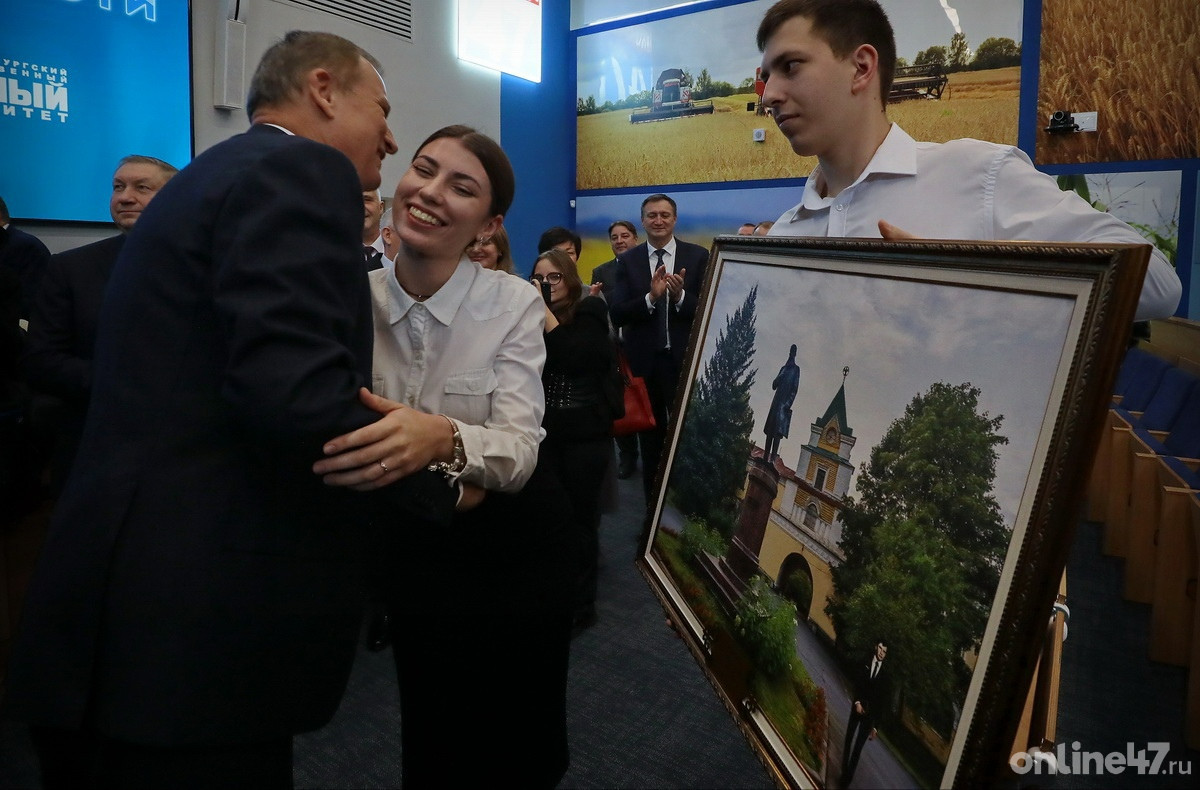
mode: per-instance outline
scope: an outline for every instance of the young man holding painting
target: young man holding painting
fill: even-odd
[[[888,18],[876,0],[781,0],[768,10],[758,28],[757,43],[762,54],[763,102],[798,155],[818,157],[819,163],[807,180],[801,202],[778,219],[768,235],[1132,243],[1147,243],[1134,229],[1109,214],[1097,211],[1074,193],[1060,190],[1055,179],[1036,170],[1025,153],[1015,147],[965,139],[940,144],[915,141],[887,117],[887,102],[896,60],[895,38]],[[1153,250],[1135,320],[1170,317],[1182,295],[1179,278],[1161,251]]]

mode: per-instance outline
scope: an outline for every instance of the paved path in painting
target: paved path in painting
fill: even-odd
[[[797,627],[796,651],[815,683],[825,690],[828,715],[828,748],[826,774],[826,787],[841,787],[840,771],[847,719],[851,703],[849,687],[833,659],[807,625]],[[904,768],[881,739],[877,738],[864,744],[851,787],[917,788],[917,782]]]

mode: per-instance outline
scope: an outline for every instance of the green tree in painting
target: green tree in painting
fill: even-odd
[[[835,592],[827,606],[840,640],[851,654],[865,653],[878,637],[898,646],[894,668],[924,699],[912,698],[922,710],[943,710],[965,690],[962,654],[978,647],[983,634],[1008,540],[1008,532],[992,492],[999,446],[1008,443],[998,432],[1003,418],[978,411],[980,390],[967,382],[956,386],[938,382],[912,400],[903,416],[893,422],[860,472],[857,498],[848,500],[842,512],[844,561],[832,570]]]
[[[960,71],[967,67],[970,61],[970,53],[967,40],[964,33],[956,32],[951,39],[948,55],[948,67],[950,71]]]
[[[742,484],[751,445],[750,435],[753,427],[753,413],[748,402],[757,369],[751,369],[756,341],[755,310],[757,291],[756,285],[732,316],[727,316],[726,325],[717,338],[714,352],[705,364],[703,373],[692,390],[685,416],[669,487],[676,506],[687,514],[707,519],[709,523],[727,529],[733,525],[728,515],[736,509],[736,495]]]
[[[1021,45],[1010,38],[1004,37],[989,37],[979,44],[972,61],[972,68],[979,70],[984,70],[1019,65],[1021,60]]]
[[[917,66],[928,65],[934,65],[944,67],[948,64],[949,54],[947,48],[939,45],[935,45],[919,52],[916,56],[913,64]]]
[[[938,712],[951,710],[953,704],[961,700],[959,685],[961,651],[957,650],[954,630],[944,613],[956,610],[967,590],[962,567],[956,562],[955,551],[943,535],[932,529],[928,522],[919,518],[884,520],[875,527],[871,539],[874,560],[863,569],[855,591],[839,600],[837,634],[854,656],[866,655],[878,638],[887,641],[894,686],[900,689],[905,701],[925,713],[930,722],[940,718]]]

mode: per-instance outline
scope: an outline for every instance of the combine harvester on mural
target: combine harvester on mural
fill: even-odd
[[[637,123],[664,120],[689,116],[714,113],[714,107],[711,100],[691,100],[691,78],[680,69],[665,69],[658,77],[652,93],[651,107],[636,110],[630,114],[630,123]]]
[[[891,103],[913,99],[924,99],[937,100],[941,98],[944,89],[948,82],[948,78],[942,65],[930,63],[921,65],[896,67],[893,82],[887,99]]]

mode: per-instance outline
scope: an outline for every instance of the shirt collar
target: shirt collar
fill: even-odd
[[[291,136],[295,136],[295,133],[288,129],[278,124],[265,122],[263,122],[256,125],[267,126],[272,127],[278,129]]]
[[[898,124],[892,123],[889,132],[857,179],[838,196],[823,197],[820,192],[824,179],[819,164],[806,181],[800,205],[791,214],[788,219],[794,219],[797,212],[801,209],[815,211],[827,208],[842,194],[875,175],[889,175],[910,176],[916,174],[916,157],[917,143]]]
[[[434,318],[444,325],[449,325],[463,302],[476,276],[477,266],[464,255],[460,260],[452,276],[438,291],[423,302],[417,302],[402,288],[394,274],[394,262],[392,267],[387,267],[388,273],[387,280],[389,296],[388,305],[388,321],[393,325],[402,320],[414,305],[422,304]]]
[[[668,242],[660,248],[666,251],[666,255],[673,259],[675,256],[676,244],[676,240],[673,235]],[[647,241],[648,255],[653,264],[655,261],[654,253],[657,248],[648,242]]]

